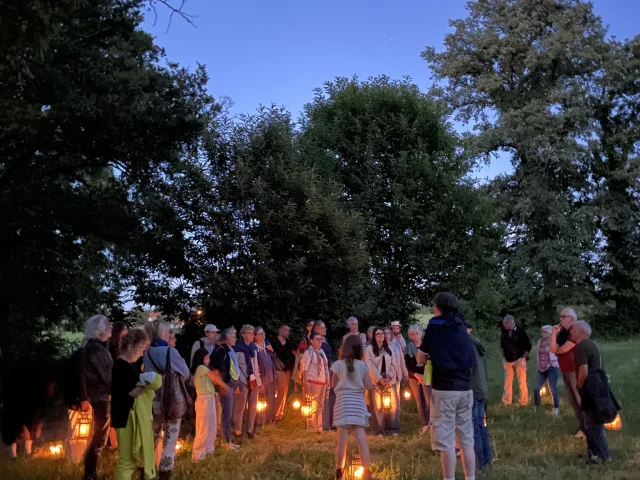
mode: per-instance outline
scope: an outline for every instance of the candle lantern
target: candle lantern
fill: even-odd
[[[290,399],[290,403],[291,407],[295,410],[300,410],[302,402],[301,403],[301,398],[300,396],[296,394],[297,395],[292,395]]]
[[[77,418],[73,428],[72,440],[86,440],[91,437],[92,415],[88,412],[82,412]]]
[[[184,448],[184,444],[182,440],[178,440],[176,443],[176,448],[175,446],[176,453],[177,453],[181,452]]]
[[[545,397],[549,396],[550,392],[550,389],[548,383],[545,383],[540,390],[540,396],[544,398]]]
[[[621,430],[622,428],[622,422],[620,413],[618,413],[613,421],[604,425],[607,430]]]
[[[405,400],[410,400],[412,395],[410,388],[406,387],[404,390],[403,394]]]
[[[267,407],[267,403],[266,398],[263,394],[259,394],[257,404],[257,412],[259,413],[263,413],[266,411]]]
[[[382,409],[387,411],[391,410],[392,406],[392,392],[390,388],[388,388],[381,392],[381,399]]]
[[[317,402],[314,396],[309,394],[305,394],[302,402],[301,403],[301,408],[300,408],[302,416],[306,418],[312,418],[315,414],[317,410]]]
[[[361,463],[361,459],[359,454],[355,452],[352,456],[350,460],[348,469],[348,473],[351,479],[362,479],[364,471],[363,467]]]
[[[48,444],[48,446],[47,451],[49,456],[54,457],[61,457],[64,453],[64,444],[61,442],[53,441]]]

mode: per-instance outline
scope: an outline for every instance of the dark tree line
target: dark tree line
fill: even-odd
[[[171,62],[139,26],[150,3],[137,0],[37,1],[3,3],[0,58],[0,293],[0,348],[5,352],[29,351],[59,324],[77,325],[88,315],[101,310],[121,319],[126,300],[153,305],[188,320],[194,307],[205,309],[201,321],[215,321],[220,326],[250,322],[272,327],[283,321],[300,327],[308,317],[340,322],[353,313],[368,323],[408,320],[441,289],[458,293],[471,320],[489,325],[507,310],[533,322],[552,323],[559,305],[578,305],[589,319],[630,331],[640,330],[635,314],[640,308],[639,107],[640,39],[612,40],[589,4],[576,0],[487,0],[470,2],[468,18],[453,21],[443,48],[428,48],[423,54],[438,81],[432,92],[422,93],[409,80],[395,81],[383,76],[365,80],[337,79],[318,90],[297,122],[280,108],[260,108],[254,115],[234,117],[208,94],[206,68],[189,71]],[[482,186],[473,180],[473,167],[498,151],[510,156],[515,171]],[[470,133],[458,136],[451,127],[452,119],[467,124]]]

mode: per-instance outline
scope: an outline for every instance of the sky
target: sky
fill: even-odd
[[[314,89],[339,76],[364,78],[383,74],[393,78],[408,76],[425,92],[430,86],[430,74],[427,63],[419,56],[426,46],[441,47],[446,33],[450,32],[449,20],[466,16],[464,0],[188,0],[183,9],[193,15],[196,28],[175,15],[168,30],[169,12],[161,6],[157,7],[158,15],[154,26],[154,16],[149,14],[143,27],[156,37],[156,43],[165,48],[169,60],[194,69],[198,63],[206,65],[210,77],[209,90],[214,97],[228,96],[234,102],[233,113],[253,113],[260,104],[284,106],[297,118],[304,105],[312,99]],[[640,0],[593,0],[594,8],[610,29],[610,33],[622,39],[640,34]],[[512,170],[508,157],[502,156],[475,173],[478,178],[490,178]],[[177,6],[182,0],[168,0]]]

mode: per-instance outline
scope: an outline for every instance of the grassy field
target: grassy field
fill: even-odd
[[[557,418],[550,416],[551,405],[547,402],[538,413],[534,407],[500,406],[502,372],[497,347],[492,345],[489,361],[490,402],[488,424],[494,447],[495,462],[488,471],[477,475],[479,479],[503,480],[530,479],[565,480],[574,478],[603,480],[640,479],[640,407],[637,400],[640,396],[638,373],[640,366],[640,340],[622,343],[604,343],[604,356],[615,392],[623,405],[623,431],[607,433],[614,461],[606,467],[586,467],[578,456],[585,453],[585,441],[574,439],[576,424],[567,403],[562,402],[562,415]],[[173,478],[179,480],[224,479],[249,479],[272,480],[295,479],[331,479],[334,471],[333,456],[335,433],[307,434],[303,429],[303,420],[291,412],[285,422],[277,426],[265,428],[254,441],[246,441],[240,451],[228,452],[218,449],[208,460],[195,465],[190,462],[188,447],[180,455]],[[370,438],[375,474],[382,479],[441,479],[438,457],[431,451],[428,438],[416,435],[419,429],[414,405],[408,403],[403,414],[403,434],[394,438]],[[36,459],[0,460],[0,478],[9,480],[68,480],[81,478],[81,467],[67,465],[61,460]],[[102,469],[103,478],[111,478],[118,457],[111,452],[104,454]],[[532,363],[529,370],[529,384],[531,389],[536,368]],[[460,467],[457,478],[464,478]]]

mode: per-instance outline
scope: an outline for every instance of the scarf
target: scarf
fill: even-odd
[[[405,348],[405,354],[409,356],[411,358],[415,358],[417,357],[418,347],[413,341],[409,341],[411,342],[408,342]]]
[[[160,339],[156,339],[150,344],[150,348],[151,347],[168,346],[168,342],[165,341]]]
[[[247,366],[247,370],[246,375],[248,381],[249,376],[254,375],[253,362],[252,364],[253,352],[257,350],[254,344],[248,345],[243,341],[237,342],[233,348],[235,352],[244,354],[245,360]]]

